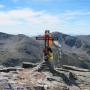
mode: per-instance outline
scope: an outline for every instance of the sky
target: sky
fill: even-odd
[[[3,32],[11,34],[25,34],[30,36],[32,35],[36,35],[44,33],[44,30],[50,30],[51,32],[56,31],[68,34],[77,35],[90,35],[90,0],[0,0],[0,32]]]

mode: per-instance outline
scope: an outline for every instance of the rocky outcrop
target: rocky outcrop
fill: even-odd
[[[22,68],[32,68],[36,66],[36,64],[28,62],[23,62],[22,64]]]
[[[45,69],[45,71],[43,67],[43,70],[39,71],[38,72],[38,67],[41,65],[39,64],[40,65],[32,68],[23,69],[25,68],[20,69],[19,70],[18,67],[16,71],[12,71],[12,70],[8,72],[0,72],[0,88],[5,89],[5,88],[12,89],[18,89],[23,90],[21,89],[28,90],[90,90],[90,72],[88,70],[85,72],[79,68],[71,67],[70,65],[70,68],[75,68],[75,70],[71,69],[59,68],[54,69],[54,70],[52,73],[49,69]]]

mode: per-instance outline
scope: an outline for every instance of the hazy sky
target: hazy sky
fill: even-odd
[[[30,35],[34,35],[43,33],[44,30],[47,29],[51,31],[57,31],[69,34],[90,34],[90,0],[0,0],[0,32],[12,33],[13,34],[18,34],[20,33]]]

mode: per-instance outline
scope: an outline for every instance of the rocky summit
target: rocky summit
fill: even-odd
[[[37,65],[33,67],[27,68],[18,67],[10,68],[6,68],[4,67],[0,69],[3,71],[0,71],[0,89],[5,90],[3,89],[8,90],[6,89],[11,90],[90,90],[90,71],[86,69],[77,68],[77,67],[68,66],[64,66],[61,68],[55,68],[54,72],[53,73],[48,70],[49,69],[44,68],[40,71],[38,71],[38,69],[40,66],[40,64]],[[32,66],[31,63],[30,66]],[[68,69],[65,69],[66,68]]]
[[[0,89],[3,90],[45,90],[90,90],[90,36],[88,35],[72,36],[64,34],[58,32],[54,32],[53,35],[54,36],[58,33],[61,37],[62,35],[62,43],[60,42],[62,45],[62,56],[59,61],[59,59],[56,58],[59,56],[56,56],[58,51],[58,48],[55,46],[52,48],[55,55],[53,55],[57,57],[53,60],[55,66],[54,69],[50,69],[44,61],[43,63],[43,52],[42,54],[43,48],[43,41],[36,41],[35,37],[29,37],[25,35],[20,34],[18,35],[13,35],[4,33],[0,33],[0,75]]]

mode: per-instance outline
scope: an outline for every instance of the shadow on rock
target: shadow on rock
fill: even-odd
[[[37,71],[41,72],[42,71],[48,70],[49,72],[53,74],[53,76],[57,76],[62,78],[65,83],[70,86],[74,85],[77,86],[79,85],[76,83],[76,81],[77,79],[73,73],[69,72],[69,74],[67,76],[65,73],[61,73],[61,72],[54,69],[51,64],[47,61],[42,63],[41,63]],[[47,68],[48,68],[48,69],[47,70]]]
[[[69,77],[63,73],[60,72],[53,69],[54,70],[50,70],[50,71],[54,76],[58,76],[62,78],[65,83],[70,86],[74,85],[77,86],[79,85],[76,83],[77,78],[75,78],[75,77],[70,71],[69,76]]]

